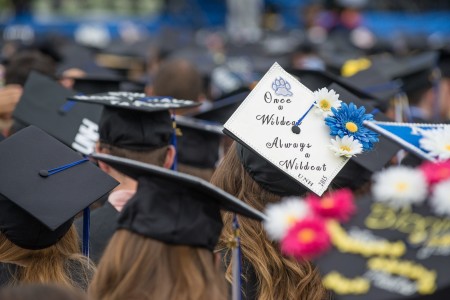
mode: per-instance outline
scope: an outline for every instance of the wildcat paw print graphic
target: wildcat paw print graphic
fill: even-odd
[[[277,77],[272,84],[272,88],[277,96],[292,96],[293,94],[290,90],[291,88],[290,83],[285,80],[281,77]]]

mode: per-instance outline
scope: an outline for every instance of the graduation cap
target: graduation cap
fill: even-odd
[[[86,159],[40,129],[34,126],[30,126],[0,142],[0,167],[4,175],[0,183],[0,230],[9,240],[20,247],[28,249],[41,249],[51,246],[64,236],[69,229],[76,214],[113,189],[118,183]]]
[[[93,104],[102,104],[104,108],[99,125],[99,129],[100,141],[110,145],[132,150],[149,150],[169,145],[170,138],[174,131],[172,121],[169,110],[194,107],[201,104],[190,100],[181,100],[168,97],[149,97],[142,93],[124,92],[108,92],[99,94],[87,95],[79,95],[68,98],[78,102]]]
[[[449,218],[439,217],[433,214],[427,205],[415,206],[411,208],[395,209],[383,203],[373,202],[371,196],[367,194],[356,200],[357,215],[347,223],[334,228],[331,238],[335,247],[314,262],[321,274],[325,287],[333,292],[333,299],[340,300],[351,300],[356,299],[367,300],[390,299],[400,300],[437,299],[444,299],[450,294],[450,281],[447,264],[448,258],[448,230]]]
[[[349,80],[344,80],[340,77],[324,71],[316,70],[287,70],[289,73],[298,78],[299,81],[313,91],[323,87],[328,86],[333,83],[336,83],[360,99],[373,106],[381,110],[385,110],[386,106],[382,101],[373,95],[366,92],[359,88],[356,84],[352,84]]]
[[[223,98],[219,99],[214,102],[212,107],[206,110],[192,114],[189,116],[199,119],[224,124],[249,94],[251,89],[245,88],[241,88],[240,90],[234,91],[228,95],[224,96]]]
[[[102,111],[102,107],[98,105],[89,105],[82,103],[75,103],[65,99],[69,97],[74,96],[76,92],[65,88],[58,83],[47,77],[36,72],[31,72],[24,87],[22,96],[13,114],[13,118],[26,125],[34,125],[44,130],[67,145],[84,154],[88,154],[94,151],[95,143],[98,139],[98,124]]]
[[[138,181],[138,190],[124,208],[118,220],[118,228],[128,230],[144,236],[170,244],[183,245],[206,248],[213,251],[220,235],[223,225],[220,212],[221,208],[259,221],[265,219],[265,215],[222,190],[203,180],[193,176],[172,171],[159,167],[128,159],[116,157],[110,155],[94,153],[92,157],[106,163],[114,168]]]
[[[349,77],[341,77],[342,81],[347,83],[348,85],[352,85],[358,87],[362,91],[371,95],[383,101],[383,112],[388,108],[389,103],[397,94],[401,92],[401,82],[393,80],[392,81],[374,67],[365,70],[361,71]]]
[[[74,78],[74,84],[73,89],[80,92],[84,94],[90,94],[101,93],[111,91],[119,91],[120,89],[121,79],[117,77],[98,77],[89,76],[81,78]]]
[[[319,91],[315,94],[275,63],[224,126],[224,132],[238,142],[238,155],[244,167],[254,180],[270,191],[282,195],[286,193],[293,195],[299,195],[307,188],[320,196],[348,161],[351,155],[341,153],[339,149],[356,149],[356,144],[361,142],[361,152],[370,150],[377,139],[376,134],[363,128],[359,118],[371,120],[372,116],[364,113],[363,108],[357,108],[353,103],[342,105],[336,113],[329,109],[340,103],[334,93],[331,97],[328,91]],[[340,142],[344,138],[354,141],[355,145],[333,150],[332,144]],[[288,178],[295,184],[289,184],[278,176],[276,181],[270,176],[266,176],[274,170],[285,175],[284,179]],[[322,104],[318,102],[321,97],[326,97],[328,112],[322,109]],[[341,128],[343,135],[332,139],[340,134],[333,124],[340,126],[345,123],[345,128]],[[320,85],[316,79],[315,88],[327,86],[327,81]],[[349,123],[350,115],[355,116],[354,122]],[[266,161],[265,167],[260,161]]]
[[[215,167],[219,159],[219,149],[221,141],[223,126],[219,124],[200,120],[183,116],[177,116],[176,119],[177,128],[180,128],[181,132],[181,136],[177,138],[177,156],[178,162],[191,166],[204,169],[205,168],[211,169]]]

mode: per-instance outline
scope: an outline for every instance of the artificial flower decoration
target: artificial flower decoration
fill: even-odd
[[[331,139],[331,145],[329,145],[329,148],[334,152],[336,156],[344,156],[348,158],[354,156],[363,152],[362,144],[351,136],[343,136],[341,139],[338,135],[335,139]]]
[[[440,182],[444,180],[450,179],[450,160],[446,160],[448,161],[437,162],[435,163],[431,162],[427,162],[423,163],[420,167],[420,169],[424,175],[428,183],[428,184],[433,185]]]
[[[345,222],[349,220],[352,214],[354,214],[356,210],[354,203],[354,198],[352,193],[350,189],[341,189],[336,191],[327,193],[321,198],[311,193],[305,200],[311,208],[315,214],[324,218],[328,218],[335,219],[340,222]]]
[[[350,136],[361,143],[364,151],[372,150],[374,142],[378,142],[378,134],[370,130],[363,126],[363,121],[368,120],[373,120],[373,114],[365,114],[365,108],[363,107],[357,108],[355,104],[351,103],[348,106],[346,103],[342,103],[339,109],[331,107],[332,115],[325,118],[326,125],[330,127],[330,135],[342,138],[345,136]]]
[[[331,109],[332,107],[336,109],[337,109],[341,106],[341,102],[339,99],[339,95],[333,90],[329,90],[326,88],[322,88],[312,93],[314,94],[316,111],[317,113],[321,113],[324,117],[328,116],[332,113]]]
[[[325,251],[328,250],[331,245],[331,240],[324,221],[316,218],[309,218],[297,222],[288,232],[281,242],[281,250],[283,254],[294,257],[300,260],[309,259],[321,254]]]
[[[403,166],[397,166],[389,168],[374,175],[374,182],[372,186],[372,191],[375,201],[384,202],[393,207],[398,208],[407,207],[413,204],[418,204],[424,201],[427,195],[428,187],[425,177],[419,169],[414,169]]]
[[[281,202],[276,204],[269,204],[266,209],[267,220],[264,224],[265,229],[272,240],[281,240],[285,235],[289,228],[295,223],[301,219],[305,218],[310,213],[310,209],[304,200],[300,198],[296,197],[290,197],[285,199]]]
[[[450,127],[445,127],[431,130],[426,130],[422,131],[423,138],[419,141],[420,147],[429,152],[430,155],[437,158],[439,160],[445,160],[450,159]]]
[[[450,180],[446,180],[439,183],[435,185],[433,190],[431,199],[430,200],[430,204],[433,210],[436,214],[450,216],[450,202],[449,198],[450,192]]]

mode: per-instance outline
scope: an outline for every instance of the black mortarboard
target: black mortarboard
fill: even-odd
[[[191,166],[199,168],[214,168],[219,159],[219,148],[220,148],[223,126],[219,124],[204,121],[182,116],[177,116],[176,119],[177,128],[180,128],[181,134],[177,140],[177,156],[178,162]]]
[[[206,248],[212,251],[216,245],[223,226],[220,209],[228,210],[259,221],[265,219],[265,215],[236,198],[207,182],[196,177],[172,171],[151,165],[131,160],[107,155],[94,153],[93,158],[103,161],[125,174],[135,179],[139,182],[137,191],[124,208],[118,220],[118,228],[128,230],[144,236],[170,244],[181,245],[186,245]]]
[[[74,84],[73,89],[84,94],[90,94],[101,93],[111,91],[119,91],[121,82],[120,78],[108,77],[95,77],[89,76],[82,78],[74,78]]]
[[[381,107],[384,112],[388,107],[389,103],[401,90],[401,82],[389,80],[385,75],[380,72],[375,68],[369,68],[369,69],[361,71],[349,77],[341,77],[342,81],[357,87],[362,91],[369,94],[374,96],[378,99],[382,100],[384,105]]]
[[[358,213],[348,223],[341,225],[344,231],[339,232],[339,237],[332,237],[333,243],[340,242],[342,249],[335,247],[315,261],[324,280],[325,286],[335,291],[332,299],[341,300],[373,300],[386,299],[393,300],[446,299],[450,293],[450,279],[448,275],[448,231],[449,219],[436,216],[430,210],[428,205],[416,206],[410,209],[394,209],[382,203],[374,203],[370,195],[366,195],[355,201]],[[384,249],[384,254],[376,255],[374,249]],[[346,237],[343,244],[342,236]]]
[[[402,88],[408,95],[422,89],[431,88],[439,77],[436,71],[437,62],[438,56],[437,52],[431,51],[433,52],[426,52],[416,55],[400,58],[394,61],[381,65],[379,69],[381,71],[387,76],[392,79],[400,79],[402,82]]]
[[[204,111],[199,112],[191,115],[189,115],[198,119],[224,124],[239,106],[245,98],[249,95],[250,91],[248,88],[242,88],[238,92],[234,92],[214,102],[212,107]]]
[[[105,106],[100,120],[99,127],[100,141],[110,145],[133,150],[149,150],[169,145],[169,141],[170,137],[173,132],[173,125],[169,110],[174,109],[194,107],[201,104],[190,100],[180,100],[168,97],[149,97],[142,93],[122,92],[109,92],[99,94],[74,96],[69,99],[86,103],[101,104]]]
[[[80,155],[35,126],[30,126],[0,142],[0,167],[4,175],[0,181],[0,230],[11,241],[22,248],[33,249],[40,249],[48,247],[56,243],[69,229],[76,214],[107,193],[117,185],[116,181]]]
[[[65,99],[72,96],[77,92],[66,89],[58,83],[47,77],[33,71],[28,78],[21,98],[13,114],[15,119],[26,125],[34,125],[44,130],[67,145],[84,154],[91,153],[94,149],[95,143],[98,138],[98,124],[101,115],[102,107],[98,105],[89,105],[82,103],[74,103]]]
[[[324,71],[316,70],[292,70],[286,70],[291,74],[299,79],[300,82],[306,86],[311,90],[314,91],[325,86],[328,86],[333,83],[337,83],[348,91],[353,94],[359,99],[364,101],[364,105],[369,104],[383,110],[384,106],[380,101],[381,100],[370,94],[365,92],[355,85],[349,84],[348,80],[344,80],[340,77]]]

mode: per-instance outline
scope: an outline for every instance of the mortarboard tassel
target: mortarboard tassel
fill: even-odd
[[[176,123],[175,114],[172,114],[172,118],[173,130],[171,136],[171,145],[177,150],[177,128]],[[175,154],[175,155],[173,163],[170,170],[177,171],[177,152]]]
[[[48,170],[41,170],[39,171],[39,175],[42,177],[48,177],[59,172],[63,171],[72,167],[88,161],[87,157],[86,159],[85,157],[84,159],[67,164],[59,167]]]
[[[291,129],[293,133],[298,134],[300,134],[301,130],[299,126],[308,113],[309,113],[314,106],[315,102],[311,105],[311,106],[303,115],[295,124]]]
[[[231,244],[232,246],[232,262],[233,260],[232,267],[233,278],[232,289],[232,300],[241,300],[241,249],[240,245],[239,226],[238,220],[236,214],[234,214],[233,221],[233,239]]]

